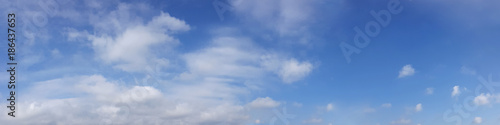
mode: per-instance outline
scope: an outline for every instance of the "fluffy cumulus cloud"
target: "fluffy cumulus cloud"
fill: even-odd
[[[145,24],[140,24],[126,27],[122,27],[123,24],[116,24],[121,26],[117,29],[124,29],[116,31],[116,36],[113,34],[100,34],[90,35],[89,38],[92,42],[92,45],[98,58],[107,63],[111,64],[116,68],[131,72],[144,70],[146,66],[161,61],[165,62],[166,59],[156,57],[153,53],[150,52],[152,46],[164,45],[164,50],[179,43],[179,41],[172,36],[172,34],[189,30],[191,28],[185,22],[169,15],[168,13],[161,12],[160,16],[153,17],[152,20]],[[99,22],[103,24],[107,22]]]
[[[268,97],[264,97],[266,98],[258,98],[254,100],[250,103],[249,102],[249,106],[256,108],[273,108],[279,106],[280,104],[279,102],[275,101],[272,99]]]
[[[460,88],[459,86],[455,86],[451,89],[453,89],[451,95],[453,97],[457,96],[461,93]]]
[[[264,68],[268,70],[276,73],[281,78],[284,83],[292,83],[304,78],[306,76],[313,70],[313,66],[310,62],[306,61],[301,62],[293,58],[287,59],[286,59],[275,54],[267,54],[261,56],[261,64]]]
[[[487,105],[493,103],[500,103],[500,95],[498,94],[494,94],[486,93],[488,94],[482,93],[481,94],[475,97],[473,101],[476,105]]]
[[[303,78],[309,74],[312,70],[312,64],[311,64],[308,62],[298,62],[295,58],[294,60],[293,58],[289,60],[284,62],[283,66],[279,72],[279,75],[285,83],[291,83],[299,80]]]
[[[409,64],[407,65],[405,65],[399,72],[398,78],[401,78],[409,76],[414,75],[415,71],[415,69]]]
[[[477,105],[486,105],[490,103],[490,98],[492,97],[491,94],[487,94],[481,93],[480,95],[475,97],[474,99],[474,103]]]
[[[415,110],[417,112],[419,112],[423,110],[422,104],[420,103],[416,105]]]

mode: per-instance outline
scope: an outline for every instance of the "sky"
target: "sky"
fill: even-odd
[[[498,125],[500,118],[500,45],[500,2],[493,0],[264,0],[155,0],[145,1],[95,0],[75,1],[53,0],[0,0],[1,20],[5,21],[9,13],[16,13],[16,53],[18,65],[16,70],[16,117],[7,116],[10,95],[7,87],[10,72],[0,72],[0,81],[5,84],[0,87],[1,107],[0,124],[82,125],[97,124],[103,125],[122,124],[201,125]],[[7,70],[8,57],[4,56],[0,63],[3,69]],[[8,44],[1,44],[0,48],[7,54]],[[0,25],[0,29],[7,29],[9,25]],[[9,34],[4,30],[1,34]]]

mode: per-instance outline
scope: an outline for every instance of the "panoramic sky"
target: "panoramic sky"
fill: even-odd
[[[500,1],[494,0],[155,0],[151,1],[85,0],[77,1],[55,0],[0,0],[2,38],[5,42],[0,48],[4,54],[0,62],[3,70],[8,70],[7,18],[9,13],[16,13],[16,54],[18,64],[16,68],[16,117],[9,116],[9,89],[7,85],[10,77],[9,72],[0,72],[1,124],[93,125],[128,124],[197,125],[425,125],[499,125],[500,118]]]

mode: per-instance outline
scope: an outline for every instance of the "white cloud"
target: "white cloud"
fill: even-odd
[[[189,74],[223,77],[254,78],[265,77],[266,72],[271,72],[276,74],[281,78],[283,82],[289,84],[302,79],[308,75],[312,70],[312,65],[307,61],[300,62],[293,58],[287,59],[281,55],[273,54],[267,54],[259,47],[253,44],[251,40],[245,38],[225,37],[217,37],[210,43],[212,43],[209,47],[193,52],[185,54],[183,57],[186,62],[190,72],[186,72]]]
[[[419,112],[423,110],[422,104],[420,103],[416,105],[415,110],[417,112]]]
[[[79,31],[70,27],[65,27],[62,34],[66,36],[69,41],[91,41],[89,46],[93,49],[98,60],[114,67],[129,72],[144,72],[151,65],[163,64],[160,66],[167,66],[163,63],[169,61],[163,57],[158,57],[157,53],[166,53],[171,51],[179,42],[173,35],[180,32],[184,32],[189,30],[190,26],[183,21],[171,16],[167,13],[158,11],[154,13],[147,4],[141,3],[128,4],[115,1],[110,1],[106,2],[90,2],[90,5],[101,4],[108,6],[112,6],[117,9],[108,10],[104,8],[91,6],[91,11],[79,10],[71,13],[80,14],[82,19],[72,20],[76,22],[81,20],[91,26],[92,31],[83,30]],[[148,13],[152,14],[159,13],[150,20],[144,22],[142,13]],[[67,2],[74,6],[81,6],[74,2]],[[64,7],[69,10],[74,11],[72,7]],[[84,44],[88,45],[87,42],[81,42]]]
[[[135,101],[145,101],[151,99],[160,98],[162,95],[160,91],[152,87],[148,86],[134,86],[134,87],[128,90],[123,92],[118,98],[119,99],[123,102],[127,103]]]
[[[392,121],[391,124],[396,125],[407,125],[411,123],[411,120],[409,119],[399,119],[401,120]]]
[[[89,35],[90,35],[86,30],[82,31],[79,31],[73,28],[63,28],[63,35],[65,35],[66,36],[68,41],[85,41],[87,40]]]
[[[381,105],[382,107],[387,108],[391,108],[392,106],[392,104],[390,103],[385,103]]]
[[[459,86],[455,86],[454,85],[453,90],[451,94],[452,97],[454,97],[460,94],[461,92],[460,91],[460,87]]]
[[[242,124],[249,118],[245,110],[244,106],[237,105],[236,101],[229,98],[221,100],[210,94],[229,95],[234,95],[234,91],[216,91],[216,93],[203,93],[206,97],[201,97],[190,95],[183,95],[189,92],[191,93],[199,91],[194,87],[181,89],[180,86],[171,86],[176,90],[189,91],[185,93],[169,91],[167,96],[161,91],[155,88],[148,86],[123,86],[121,82],[110,81],[100,75],[94,75],[90,76],[82,76],[63,78],[36,83],[34,87],[27,93],[23,102],[19,102],[19,106],[28,108],[21,108],[15,112],[21,114],[14,119],[10,118],[5,115],[0,117],[0,121],[6,124],[74,124],[100,124],[104,123],[121,124],[184,124],[188,125],[207,124]],[[213,90],[208,86],[200,86],[207,91]],[[63,92],[53,93],[52,89],[63,90]],[[0,111],[7,112],[7,109],[3,108]],[[63,88],[52,88],[59,86]],[[43,92],[48,90],[52,92]],[[195,98],[204,98],[202,99],[193,99]],[[215,86],[218,87],[226,87],[224,86]]]
[[[261,52],[258,48],[252,44],[250,40],[244,38],[222,37],[218,37],[213,40],[211,45],[201,50],[194,52],[188,53],[183,56],[189,69],[190,73],[200,75],[213,76],[237,77],[242,78],[253,78],[261,76],[263,71],[258,65],[260,60],[259,57]]]
[[[280,76],[280,77],[283,81],[285,83],[289,84],[297,81],[302,79],[306,76],[313,70],[313,66],[310,62],[306,61],[300,62],[293,58],[286,60],[281,58],[277,55],[273,54],[269,54],[261,56],[262,63],[260,64],[267,69],[273,71]]]
[[[184,100],[189,102],[206,103],[220,103],[217,99],[226,100],[234,100],[240,95],[244,95],[249,93],[249,90],[243,87],[232,84],[228,81],[222,81],[207,79],[203,79],[201,80],[197,80],[192,83],[189,81],[179,81],[179,84],[173,84],[166,89],[170,93],[167,97],[179,100]]]
[[[151,52],[152,46],[168,45],[161,49],[168,49],[180,42],[171,36],[173,33],[190,30],[190,27],[185,22],[176,18],[172,17],[167,13],[162,13],[158,16],[154,17],[150,22],[145,25],[140,24],[126,27],[119,26],[123,31],[118,30],[119,33],[114,37],[111,35],[102,34],[96,35],[92,35],[88,38],[92,41],[92,46],[98,58],[106,63],[114,65],[115,68],[130,72],[136,72],[144,70],[149,65],[159,60],[166,60],[157,57]]]
[[[188,125],[211,124],[244,124],[250,121],[248,106],[240,105],[238,97],[249,93],[249,89],[237,83],[246,82],[248,78],[261,80],[266,78],[268,74],[274,73],[286,83],[291,83],[304,78],[312,71],[313,65],[308,61],[271,53],[269,54],[263,49],[253,45],[251,40],[243,38],[225,37],[215,37],[209,46],[200,50],[185,54],[181,54],[181,61],[186,61],[185,71],[180,74],[170,73],[169,76],[176,77],[171,80],[158,79],[162,86],[156,87],[142,85],[144,81],[136,80],[140,85],[134,85],[133,80],[129,81],[125,80],[113,81],[100,75],[66,77],[39,82],[35,82],[23,102],[19,102],[20,107],[30,107],[19,109],[19,114],[24,114],[14,119],[10,119],[4,116],[0,116],[0,121],[6,124],[99,124],[103,122],[114,124],[181,124]],[[155,50],[162,49],[169,50],[181,42],[174,37],[176,33],[189,31],[191,27],[185,22],[161,11],[159,15],[152,15],[152,20],[140,17],[133,10],[140,10],[149,8],[140,5],[124,4],[112,5],[117,9],[109,12],[96,3],[86,3],[93,7],[90,15],[83,18],[88,18],[92,31],[83,30],[79,31],[68,27],[64,33],[69,41],[91,41],[79,43],[88,44],[94,50],[97,60],[120,70],[128,72],[139,72],[150,69],[149,65],[156,63],[170,65],[170,60],[157,54]],[[251,105],[274,107],[281,104],[267,97],[254,100]],[[266,67],[262,58],[265,55],[276,55],[281,58],[274,59],[278,64],[269,66],[276,68]],[[108,75],[120,77],[122,72],[114,72]],[[59,51],[52,51],[52,54],[56,55]],[[279,32],[288,32],[282,28]],[[328,109],[333,111],[333,105]],[[5,107],[0,111],[6,112]],[[290,13],[286,16],[295,16]]]
[[[276,107],[280,105],[280,103],[274,100],[269,97],[264,97],[266,98],[258,98],[254,100],[251,103],[247,104],[251,107],[258,108],[272,108]]]
[[[407,65],[405,65],[399,72],[398,78],[401,78],[413,75],[415,72],[414,68],[409,64]]]
[[[473,101],[474,101],[475,104],[479,106],[482,105],[488,105],[492,103],[500,103],[500,95],[496,94],[492,94],[488,93],[487,94],[481,93],[481,94],[475,97]]]
[[[492,96],[491,94],[487,94],[481,93],[480,95],[475,97],[474,99],[474,103],[477,105],[486,105],[490,103],[490,99]]]
[[[330,111],[334,110],[334,105],[332,103],[328,103],[330,104],[327,104],[326,109],[326,111]]]
[[[434,92],[434,88],[426,88],[426,94],[428,95],[432,95]]]
[[[473,122],[476,124],[481,124],[482,122],[482,118],[480,117],[475,117]]]
[[[295,59],[291,58],[293,59],[287,60],[283,66],[283,67],[279,73],[280,76],[285,83],[291,83],[299,80],[306,76],[311,72],[312,68],[312,64],[311,64],[308,62],[299,62]]]
[[[57,95],[64,95],[87,94],[91,97],[81,98],[74,98],[73,101],[63,100],[73,105],[73,107],[54,105],[56,107],[60,106],[61,110],[50,111],[52,107],[47,107],[42,110],[48,114],[46,120],[49,123],[56,122],[62,124],[70,124],[76,121],[89,121],[81,124],[97,124],[103,121],[118,124],[184,124],[188,125],[203,124],[242,124],[249,119],[247,107],[238,104],[238,96],[248,94],[249,90],[243,86],[232,84],[236,82],[243,81],[248,78],[256,78],[261,79],[265,78],[265,71],[269,71],[268,67],[263,67],[261,57],[264,53],[257,47],[250,47],[251,43],[240,42],[243,40],[230,37],[219,37],[214,40],[214,44],[206,48],[190,53],[184,55],[187,67],[187,71],[180,74],[172,80],[162,81],[158,81],[167,86],[163,91],[157,89],[149,86],[135,86],[129,87],[120,85],[120,83],[109,81],[99,75],[79,79],[75,78],[67,79],[58,79],[44,82],[43,87],[41,83],[39,88],[35,88],[37,93],[28,95],[38,95],[44,97],[51,97]],[[250,105],[259,106],[278,106],[280,102],[277,102],[268,97],[255,99]],[[49,105],[54,100],[47,99],[36,102],[36,104]],[[51,116],[51,112],[58,112],[58,114],[71,114],[66,117],[74,117],[79,119],[66,118],[64,115]],[[87,120],[88,116],[96,116],[103,119],[97,120]],[[74,108],[77,107],[95,107],[95,109],[84,110],[79,108]],[[283,64],[287,60],[279,58],[278,65]],[[73,86],[64,83],[80,83]],[[90,114],[83,116],[76,116],[76,114]],[[72,119],[67,121],[56,120],[58,119]],[[54,83],[51,87],[47,87],[48,83]],[[34,123],[31,121],[25,121],[26,124]],[[47,96],[43,96],[42,92],[46,92]],[[208,69],[202,65],[209,65]],[[217,68],[210,69],[212,65]],[[277,71],[282,70],[279,66]],[[137,119],[132,120],[124,117]],[[200,61],[205,63],[195,63]],[[229,67],[224,69],[224,65]],[[126,104],[124,106],[116,104]],[[120,114],[124,112],[128,115]],[[4,120],[0,116],[0,121]],[[169,84],[162,83],[167,81]],[[198,57],[203,59],[197,60]]]

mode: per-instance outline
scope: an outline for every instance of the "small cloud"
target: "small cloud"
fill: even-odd
[[[460,91],[460,87],[459,86],[455,86],[454,85],[453,90],[451,94],[452,97],[454,97],[460,94],[461,92]]]
[[[414,68],[409,64],[407,65],[406,65],[399,71],[399,75],[398,78],[402,78],[404,77],[413,75],[415,72]]]
[[[326,107],[327,112],[328,111],[332,111],[334,108],[333,104],[331,103],[329,103]]]
[[[79,31],[73,28],[63,28],[62,34],[67,37],[67,41],[73,42],[76,41],[84,41],[88,40],[89,33],[85,30],[83,31]]]
[[[279,106],[280,104],[279,102],[275,101],[269,97],[264,97],[266,98],[258,98],[254,100],[250,103],[249,102],[249,106],[256,108],[271,108]]]
[[[482,118],[480,117],[475,117],[473,122],[476,124],[481,124],[482,122]]]
[[[280,76],[285,83],[292,83],[301,79],[308,75],[312,70],[313,67],[312,64],[306,61],[302,62],[300,62],[295,59],[290,59],[284,63],[282,68],[280,72],[279,73]]]
[[[432,95],[434,91],[434,88],[426,88],[426,94],[428,95]]]
[[[416,105],[415,110],[417,112],[419,112],[423,110],[422,105],[421,103],[420,103]]]
[[[390,103],[387,103],[380,105],[385,108],[391,108],[392,106],[392,104]]]
[[[314,66],[308,61],[300,61],[294,58],[286,59],[285,59],[279,55],[273,54],[269,54],[261,56],[261,65],[266,69],[275,72],[282,80],[285,84],[290,84],[297,81],[301,80],[310,74],[313,69]]]
[[[491,94],[487,94],[481,93],[480,95],[474,98],[474,103],[477,105],[486,105],[490,103],[489,99],[492,97]]]

